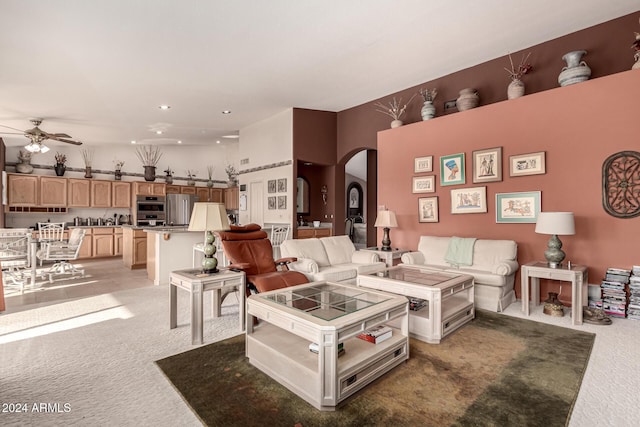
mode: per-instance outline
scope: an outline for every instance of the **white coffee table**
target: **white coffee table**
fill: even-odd
[[[339,403],[407,359],[409,354],[408,329],[408,303],[405,297],[343,284],[327,282],[314,282],[249,296],[247,300],[246,354],[252,364],[318,409],[323,410],[334,410]],[[362,331],[378,325],[395,323],[392,337],[376,345],[356,337]],[[319,353],[314,353],[309,350],[310,343],[319,344]],[[338,357],[338,347],[342,342],[346,353]],[[254,326],[254,318],[261,320]]]
[[[451,273],[417,266],[402,265],[391,267],[379,272],[357,276],[357,286],[381,290],[419,299],[426,300],[426,305],[417,311],[410,310],[409,327],[410,336],[429,343],[438,344],[443,338],[471,320],[475,317],[474,304],[474,279],[471,275]]]

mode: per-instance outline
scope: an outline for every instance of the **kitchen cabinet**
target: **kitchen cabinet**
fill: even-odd
[[[209,195],[209,200],[212,202],[222,203],[224,200],[224,193],[225,189],[219,188],[210,188]]]
[[[91,207],[95,207],[106,208],[111,207],[112,189],[111,181],[97,180],[91,180],[90,184],[91,188]]]
[[[119,256],[123,255],[123,245],[124,241],[123,232],[122,228],[115,228],[114,231],[114,255]]]
[[[180,190],[181,186],[177,185],[169,184],[167,184],[165,188],[166,195],[167,194],[180,194]]]
[[[130,208],[132,199],[131,190],[131,183],[127,182],[117,181],[111,181],[111,195],[112,193],[111,207],[118,208]]]
[[[332,229],[328,227],[319,228],[311,227],[306,228],[298,228],[297,233],[297,239],[313,238],[328,237],[332,235]]]
[[[196,187],[194,186],[181,186],[180,193],[183,194],[188,194],[195,195],[196,193]]]
[[[213,200],[210,200],[210,189],[207,187],[196,187],[196,194],[198,198],[198,202],[208,202]]]
[[[39,189],[39,176],[16,174],[7,174],[7,181],[8,192],[7,196],[8,206],[25,206],[34,207],[38,205],[39,201],[38,193]]]
[[[105,227],[101,228],[92,228],[92,240],[93,244],[92,251],[92,255],[94,258],[99,257],[107,257],[114,256],[114,228],[110,227]]]
[[[238,186],[224,189],[224,201],[226,209],[231,210],[238,210],[239,206],[239,191]]]
[[[92,235],[92,229],[88,227],[85,231],[85,235],[82,242],[78,255],[78,259],[83,259],[92,258],[93,256],[92,250],[93,246]]]
[[[90,181],[86,179],[77,179],[71,178],[67,180],[68,194],[68,207],[90,207],[91,194]]]
[[[122,228],[123,234],[123,262],[126,267],[130,269],[145,268],[147,260],[147,233],[140,229],[133,229],[129,227]]]
[[[39,205],[43,207],[67,207],[67,179],[59,177],[40,176],[40,186],[39,184],[40,200]]]
[[[158,196],[166,194],[166,183],[142,182],[135,181],[133,184],[133,196],[140,195],[156,195]]]

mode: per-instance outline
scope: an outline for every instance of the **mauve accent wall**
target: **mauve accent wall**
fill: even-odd
[[[568,261],[589,266],[589,283],[599,283],[607,267],[629,268],[640,263],[640,218],[620,219],[607,215],[602,206],[602,163],[611,154],[626,150],[640,151],[640,70],[633,70],[489,105],[378,133],[378,203],[396,211],[399,227],[391,231],[392,245],[415,250],[420,235],[454,236],[515,240],[518,244],[518,260],[521,264],[544,259],[543,255],[549,236],[534,233],[535,224],[496,224],[495,193],[541,191],[542,211],[570,211],[575,213],[576,235],[561,237]],[[499,182],[472,184],[472,151],[498,146],[503,148],[503,180]],[[450,189],[486,186],[488,213],[451,215]],[[509,156],[539,151],[546,151],[546,175],[509,177]],[[466,185],[440,187],[439,156],[465,152]],[[436,175],[436,192],[428,194],[411,194],[414,157],[434,155],[434,172],[420,175]],[[419,196],[439,196],[440,223],[419,223],[417,209]],[[549,288],[557,291],[560,282],[542,283],[543,300]],[[570,302],[570,288],[564,284],[561,297],[564,302]],[[520,295],[520,279],[518,274],[515,291]]]

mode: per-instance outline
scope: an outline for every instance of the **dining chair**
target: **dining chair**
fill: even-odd
[[[64,229],[65,223],[53,222],[54,223],[48,222],[44,223],[42,222],[38,222],[38,233],[37,237],[39,242],[52,241],[62,241],[64,237]],[[40,259],[40,265],[41,267],[44,260]]]
[[[273,249],[273,255],[274,259],[280,259],[280,244],[288,238],[290,230],[290,224],[283,225],[273,226],[271,230],[271,234],[270,239]]]
[[[31,230],[26,228],[15,228],[11,229],[0,229],[0,264],[3,271],[3,279],[5,286],[16,286],[20,288],[21,293],[23,293],[25,285],[30,276],[25,274],[25,270],[29,269],[31,264],[30,256],[31,234]]]
[[[69,262],[77,259],[85,234],[85,230],[80,228],[74,228],[71,232],[68,241],[45,241],[40,243],[40,248],[35,255],[41,260],[54,261],[54,263],[50,268],[42,272],[42,277],[49,275],[49,282],[53,282],[53,275],[71,274],[73,276],[77,274],[84,278],[84,269],[79,269]]]

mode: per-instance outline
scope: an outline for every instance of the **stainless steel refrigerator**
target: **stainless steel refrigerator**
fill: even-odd
[[[184,194],[166,194],[166,217],[165,224],[171,226],[188,225],[189,223],[194,204],[198,199],[198,197],[194,195]]]

